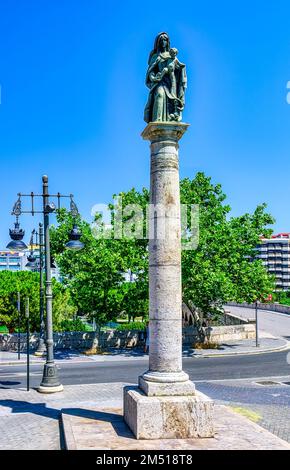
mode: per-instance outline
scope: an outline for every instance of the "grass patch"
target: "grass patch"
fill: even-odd
[[[140,330],[142,331],[146,329],[146,323],[144,322],[132,322],[128,323],[124,323],[119,325],[116,329],[118,331],[127,331],[136,330]]]
[[[256,423],[260,421],[262,418],[262,416],[255,412],[249,409],[244,408],[240,407],[231,406],[232,410],[239,414],[240,414],[252,421]]]

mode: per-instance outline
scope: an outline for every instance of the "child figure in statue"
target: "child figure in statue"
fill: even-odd
[[[176,80],[175,69],[179,68],[184,67],[184,64],[181,64],[177,58],[178,51],[179,50],[175,48],[171,48],[169,51],[170,56],[172,60],[170,62],[167,66],[171,81],[171,94],[175,97],[174,102],[174,112],[168,116],[173,120],[177,122],[180,118],[180,111],[184,108],[177,105],[181,105],[180,101],[177,97],[177,89]]]

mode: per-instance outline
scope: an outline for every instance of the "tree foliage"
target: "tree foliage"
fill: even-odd
[[[113,196],[114,204],[109,205],[112,217],[112,226],[105,225],[100,216],[96,217],[93,228],[83,220],[78,220],[82,233],[82,239],[86,247],[78,253],[67,252],[64,247],[73,224],[70,214],[63,210],[58,213],[59,227],[51,229],[52,249],[62,272],[65,284],[70,287],[73,300],[80,311],[95,317],[100,324],[110,320],[115,320],[120,313],[126,313],[133,318],[138,315],[148,316],[148,241],[146,237],[146,207],[149,201],[149,191],[144,188],[140,193],[134,189]],[[185,178],[181,182],[181,203],[189,205],[199,205],[199,237],[196,249],[182,251],[182,274],[183,300],[191,302],[205,314],[218,311],[226,301],[254,301],[273,292],[274,281],[267,273],[260,260],[255,259],[255,249],[262,235],[269,236],[271,232],[269,226],[274,222],[272,217],[267,213],[265,204],[259,205],[252,214],[245,214],[239,217],[230,217],[230,207],[226,203],[226,197],[220,184],[213,184],[210,177],[198,172],[194,179]],[[120,204],[120,196],[124,209],[121,218],[123,222],[132,222],[120,238],[111,237],[112,233],[116,233],[119,213],[115,210]],[[135,216],[134,204],[138,204],[144,216],[141,228],[144,236],[136,239],[133,235],[141,231]],[[191,230],[190,218],[184,232],[189,240],[196,236]],[[125,278],[124,273],[130,275],[132,280]]]
[[[17,292],[20,292],[21,307],[20,320],[20,326],[23,331],[26,327],[25,318],[25,298],[29,297],[30,323],[32,331],[39,331],[40,323],[40,307],[39,284],[39,273],[28,271],[24,271],[12,272],[7,270],[0,272],[0,324],[6,325],[11,332],[18,327]],[[53,279],[52,285],[53,289],[53,315],[54,329],[57,330],[62,321],[68,318],[72,318],[76,310],[71,300],[69,291],[64,288],[61,284]]]
[[[275,221],[265,210],[267,205],[263,204],[257,207],[253,214],[245,214],[239,217],[229,217],[231,209],[225,202],[226,197],[222,190],[221,185],[212,184],[211,179],[199,172],[193,180],[185,179],[181,182],[181,201],[185,204],[199,204],[199,242],[196,250],[183,251],[182,255],[183,289],[183,297],[185,301],[190,301],[205,314],[219,310],[226,301],[252,302],[272,292],[274,287],[273,278],[268,275],[261,261],[255,258],[257,245],[261,236],[270,236],[271,230],[267,227]]]

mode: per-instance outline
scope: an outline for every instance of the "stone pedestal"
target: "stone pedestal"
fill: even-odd
[[[213,437],[214,433],[213,426],[213,402],[204,395],[198,392],[190,396],[179,396],[147,397],[139,388],[125,387],[124,392],[124,417],[125,421],[137,439],[169,439],[206,438]]]
[[[182,300],[181,277],[181,234],[178,142],[188,127],[187,123],[154,122],[148,124],[141,137],[151,142],[151,168],[149,222],[149,369],[139,378],[139,389],[124,389],[124,419],[138,439],[153,439],[181,437],[209,437],[213,435],[212,418],[213,403],[206,397],[197,393],[194,385],[182,368]]]

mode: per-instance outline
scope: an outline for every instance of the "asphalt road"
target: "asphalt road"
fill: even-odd
[[[290,375],[290,353],[286,351],[274,353],[255,355],[219,357],[205,358],[183,358],[183,367],[193,381],[204,381],[283,376]],[[148,368],[148,359],[143,359],[106,362],[75,362],[58,364],[60,378],[63,385],[122,382],[136,383],[138,376]],[[284,338],[290,340],[290,316],[259,310],[259,325],[260,329]],[[21,388],[25,387],[26,379],[26,365],[5,366],[0,364],[0,390],[8,387]],[[37,387],[41,381],[43,365],[31,364],[31,387]],[[236,307],[230,307],[233,313],[248,318],[253,318],[255,310]]]
[[[261,310],[258,309],[258,321],[259,329],[267,332],[277,337],[281,337],[285,339],[290,340],[290,315],[285,314],[281,314],[276,312]],[[225,310],[230,310],[234,314],[247,319],[255,319],[255,310],[247,308],[227,306]]]
[[[184,358],[183,364],[185,370],[193,381],[205,381],[230,379],[253,378],[283,376],[290,375],[290,353],[286,351],[273,353],[257,355],[203,358]],[[138,376],[144,372],[148,367],[148,360],[121,360],[123,361],[101,362],[62,363],[58,365],[60,379],[63,385],[102,383],[122,382],[129,383],[136,383]],[[1,393],[1,388],[21,388],[25,387],[26,381],[26,367],[23,365],[6,366],[0,365],[0,395]],[[41,381],[42,373],[42,365],[34,364],[31,367],[31,377],[30,381],[32,387],[37,387]],[[287,354],[288,355],[289,365],[287,362]]]

